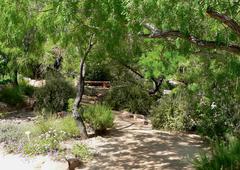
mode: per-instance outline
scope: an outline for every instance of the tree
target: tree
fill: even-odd
[[[121,25],[124,19],[122,15],[121,7],[116,5],[120,5],[121,1],[116,1],[110,2],[106,0],[102,1],[89,1],[58,1],[46,2],[44,1],[39,4],[41,4],[39,19],[42,26],[42,31],[49,35],[53,42],[62,46],[62,48],[66,49],[67,55],[72,58],[78,58],[79,63],[79,74],[76,97],[73,109],[73,115],[79,127],[82,138],[87,138],[87,132],[82,117],[82,113],[78,113],[84,89],[84,81],[86,62],[87,58],[92,57],[99,57],[103,58],[113,56],[115,57],[120,56],[121,49],[118,49],[119,45],[125,38],[124,34],[127,35],[126,28]]]
[[[2,13],[0,17],[0,40],[1,38],[0,48],[1,54],[4,54],[8,61],[8,66],[13,78],[16,85],[18,84],[17,78],[19,70],[25,65],[25,62],[31,58],[36,58],[41,52],[41,43],[43,38],[37,28],[35,23],[36,15],[34,11],[35,5],[32,1],[24,0],[10,2],[6,0],[0,0],[1,6],[0,8]]]

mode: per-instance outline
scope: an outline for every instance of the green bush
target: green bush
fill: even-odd
[[[24,98],[23,98],[21,90],[17,87],[11,86],[7,86],[9,87],[6,87],[1,91],[0,96],[0,101],[4,101],[3,102],[8,104],[12,106],[17,106],[23,104],[24,100]]]
[[[75,121],[71,116],[67,116],[61,119],[50,118],[46,119],[40,118],[37,122],[31,129],[31,135],[30,142],[26,143],[24,146],[24,153],[31,155],[42,154],[61,150],[60,146],[60,142],[68,139],[74,137],[79,136],[80,133]]]
[[[103,61],[96,62],[95,60],[88,62],[88,65],[85,78],[86,80],[103,81],[107,81],[111,80],[111,77],[110,70],[106,64],[102,63],[99,63]]]
[[[100,105],[98,104],[96,105],[92,105],[87,107],[84,112],[83,115],[84,119],[92,126],[95,131],[100,131],[98,132],[104,131],[108,128],[110,128],[113,126],[114,116],[112,110],[108,107],[104,105]]]
[[[72,154],[76,156],[81,158],[83,160],[88,160],[92,158],[93,156],[92,154],[86,145],[80,144],[75,144],[74,147],[73,145]]]
[[[68,113],[71,113],[73,108],[74,102],[75,100],[73,98],[69,98],[71,99],[68,99],[68,105],[67,109]]]
[[[104,99],[104,103],[107,105],[111,106],[113,109],[118,110],[126,109],[130,111],[131,112],[142,114],[148,114],[151,106],[153,102],[153,100],[149,95],[147,91],[143,90],[144,89],[137,85],[129,85],[127,86],[121,87],[113,86],[109,92]]]
[[[176,89],[175,93],[173,90],[172,94],[166,95],[165,95],[159,100],[159,104],[152,107],[151,114],[151,120],[153,127],[157,129],[178,130],[192,130],[196,126],[193,118],[192,117],[193,110],[194,110],[189,100],[190,98],[189,94],[183,89],[181,87],[180,89]]]
[[[37,137],[32,139],[32,137],[29,142],[24,145],[23,150],[24,148],[24,153],[30,155],[42,154],[55,151],[59,151],[60,149],[60,141],[63,141],[64,137],[65,139],[65,134],[63,131],[59,132],[55,130],[49,130],[48,132],[44,133]]]
[[[34,93],[34,87],[31,86],[24,82],[22,82],[18,85],[20,86],[18,87],[22,94],[27,96],[32,97]]]
[[[227,144],[222,142],[223,143],[219,143],[214,146],[212,153],[210,156],[207,154],[206,153],[200,154],[200,156],[193,161],[193,163],[196,169],[199,170],[207,170],[205,169],[212,170],[216,170],[220,169],[227,170],[235,170],[240,169],[240,140],[235,138],[232,138]]]
[[[40,111],[44,110],[45,114],[50,113],[52,114],[59,111],[66,110],[68,99],[74,96],[74,90],[72,86],[66,81],[60,73],[49,73],[46,79],[46,84],[45,86],[41,88],[36,90],[35,94],[36,98],[36,110]]]

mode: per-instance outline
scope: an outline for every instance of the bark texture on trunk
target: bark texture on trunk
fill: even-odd
[[[94,44],[93,44],[92,40],[94,35],[92,35],[89,40],[89,43],[87,48],[85,52],[83,57],[81,58],[80,63],[80,71],[79,78],[77,86],[77,92],[73,108],[72,113],[75,120],[80,131],[80,134],[83,139],[89,138],[88,137],[88,133],[87,135],[86,127],[84,123],[83,118],[82,116],[84,111],[82,107],[80,110],[80,114],[78,111],[78,108],[82,106],[80,105],[84,91],[84,87],[85,69],[85,61],[89,54]]]
[[[16,67],[14,70],[13,78],[13,82],[15,86],[16,86],[20,85],[18,83],[18,71]]]
[[[88,138],[88,137],[85,125],[83,121],[82,115],[83,113],[83,109],[81,109],[81,113],[78,112],[78,108],[80,107],[80,102],[81,102],[84,91],[84,82],[85,66],[84,58],[82,58],[80,62],[80,73],[79,80],[77,86],[77,93],[74,104],[73,109],[73,116],[76,121],[78,128],[79,128],[81,137],[84,139]]]

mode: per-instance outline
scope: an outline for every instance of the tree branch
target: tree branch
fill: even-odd
[[[154,86],[152,89],[148,90],[149,95],[153,95],[157,93],[159,90],[163,82],[164,78],[164,76],[159,76],[159,78],[155,79],[156,78],[152,77],[149,79],[153,82]],[[136,70],[130,66],[126,64],[122,63],[119,64],[121,64],[135,74],[141,78],[144,79],[144,76]]]
[[[210,7],[208,7],[207,12],[207,13],[210,17],[215,19],[221,22],[222,22],[230,28],[239,36],[240,36],[240,25],[234,20],[228,16],[220,13],[216,11],[214,11],[214,9]]]
[[[142,34],[143,37],[148,38],[179,38],[184,39],[195,45],[202,48],[217,49],[226,51],[237,54],[240,54],[240,46],[236,45],[227,45],[227,44],[214,41],[212,41],[202,40],[192,35],[186,35],[177,30],[163,31],[160,30],[153,25],[149,23],[145,23],[142,25],[152,33],[148,34]]]

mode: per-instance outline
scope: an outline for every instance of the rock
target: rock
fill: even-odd
[[[4,110],[8,108],[6,107],[8,107],[6,103],[0,102],[0,110]]]
[[[163,93],[164,95],[168,95],[171,94],[172,91],[170,90],[164,90]]]
[[[149,122],[145,116],[143,115],[138,114],[134,114],[134,119],[136,122],[137,123],[144,125],[148,125],[149,123]]]
[[[76,158],[71,158],[67,159],[66,157],[66,161],[68,162],[68,167],[69,165],[68,170],[76,170],[74,169],[83,165],[83,162],[80,160]]]
[[[127,111],[125,111],[121,113],[121,116],[124,118],[134,118],[134,115],[131,113]]]

